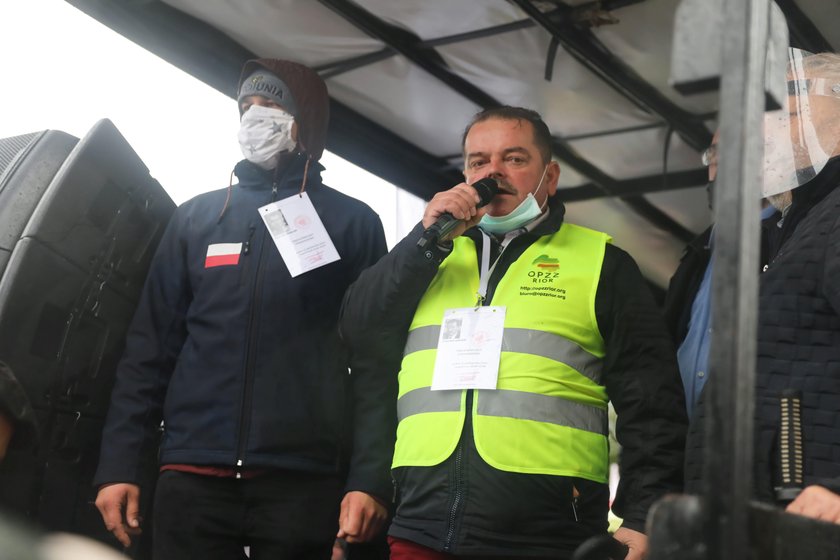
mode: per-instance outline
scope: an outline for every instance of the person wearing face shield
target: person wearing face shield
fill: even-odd
[[[840,269],[838,217],[840,206],[840,54],[813,54],[790,48],[787,72],[789,97],[786,108],[764,114],[765,143],[762,195],[778,212],[762,223],[766,253],[759,280],[756,377],[754,486],[757,499],[782,505],[791,512],[840,524],[840,413],[840,284],[837,280]],[[701,397],[689,433],[686,456],[686,491],[701,491],[706,406]]]
[[[127,547],[142,528],[153,532],[153,555],[156,560],[195,558],[227,560],[243,558],[246,545],[252,558],[299,559],[328,558],[337,535],[350,543],[369,540],[384,523],[393,491],[388,466],[392,450],[394,384],[376,377],[376,367],[358,368],[336,329],[341,299],[347,286],[387,251],[381,221],[368,206],[322,184],[320,158],[325,147],[330,101],[325,83],[313,70],[288,60],[260,59],[247,62],[242,70],[237,97],[241,122],[238,138],[245,158],[233,168],[239,183],[195,197],[177,208],[153,259],[116,376],[95,482],[100,487],[96,502],[107,528]],[[150,456],[160,462],[152,519],[139,519],[139,500],[151,490],[140,486],[140,467]]]
[[[399,383],[397,442],[392,466],[398,505],[389,532],[392,559],[459,558],[568,558],[585,539],[606,533],[609,508],[607,406],[611,400],[618,414],[617,436],[622,446],[622,473],[613,509],[625,521],[614,537],[630,546],[629,559],[643,558],[647,547],[643,529],[648,507],[663,494],[681,490],[686,414],[673,349],[657,307],[632,257],[610,244],[610,236],[565,222],[563,204],[557,194],[560,166],[551,157],[551,134],[540,116],[532,110],[502,106],[475,115],[462,140],[465,182],[434,195],[417,227],[347,290],[339,323],[355,353],[375,356]],[[430,246],[418,242],[444,212],[461,221],[450,236]],[[499,191],[485,207],[473,183],[488,178],[496,179]]]
[[[840,128],[840,55],[833,53],[812,54],[792,49],[788,66],[788,107],[765,116],[765,168],[762,194],[781,212],[768,263],[760,277],[755,425],[756,433],[756,486],[759,499],[785,504],[788,511],[840,524],[840,333]],[[798,443],[785,439],[786,423],[781,421],[786,403],[791,403],[798,422]],[[793,461],[784,453],[787,448],[794,453]]]

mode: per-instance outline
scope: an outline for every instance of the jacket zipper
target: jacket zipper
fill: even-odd
[[[263,263],[265,256],[264,248],[267,228],[264,228],[259,239],[259,250],[255,277],[251,292],[251,301],[249,309],[245,370],[245,379],[243,388],[242,407],[240,411],[240,419],[235,468],[235,478],[242,479],[242,471],[245,465],[245,444],[250,428],[250,416],[253,388],[255,344],[252,343],[252,334],[256,331],[255,318],[258,305],[257,297],[261,283]],[[251,238],[255,229],[251,227],[249,231],[249,236],[244,249],[245,255],[251,252]],[[271,203],[275,200],[277,192],[277,186],[275,182],[272,187]]]
[[[443,552],[450,552],[452,548],[453,540],[455,536],[455,522],[462,508],[462,504],[464,497],[464,473],[463,456],[466,438],[471,436],[471,414],[473,395],[473,390],[467,390],[465,409],[466,413],[464,430],[462,432],[462,436],[458,444],[455,457],[454,492],[454,496],[448,519],[448,525],[443,548]]]
[[[447,530],[443,548],[444,553],[451,551],[455,534],[455,523],[463,508],[465,471],[463,463],[463,456],[467,438],[472,438],[472,405],[475,392],[471,389],[467,391],[465,406],[465,422],[461,437],[456,450],[454,484],[455,488],[453,500],[449,513]],[[488,291],[479,304],[485,306],[490,304],[496,286],[489,282]],[[501,251],[496,257],[495,261],[500,261],[505,251]],[[520,236],[511,241],[508,245],[516,243]],[[494,270],[494,274],[499,272]]]
[[[463,454],[467,438],[472,438],[472,407],[474,390],[467,390],[465,406],[465,422],[461,437],[458,444],[455,457],[454,494],[452,505],[449,512],[447,529],[443,548],[443,552],[450,552],[455,535],[455,523],[462,507],[464,488],[464,475]],[[479,303],[483,306],[488,305],[491,300],[495,286],[490,285],[487,293]],[[496,261],[501,259],[502,254],[496,255]]]

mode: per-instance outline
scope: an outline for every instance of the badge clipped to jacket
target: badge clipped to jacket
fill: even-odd
[[[258,209],[259,213],[292,277],[297,276],[341,259],[308,195],[304,192],[269,204]]]
[[[497,383],[506,308],[502,306],[484,306],[480,307],[449,309],[445,310],[439,336],[431,389],[436,390],[484,389],[496,389]]]

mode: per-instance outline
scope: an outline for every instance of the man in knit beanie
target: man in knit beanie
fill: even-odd
[[[153,260],[116,377],[95,483],[100,488],[96,503],[109,530],[127,547],[141,528],[139,507],[142,485],[140,465],[151,456],[160,464],[152,517],[143,526],[153,529],[154,559],[241,560],[248,546],[251,558],[293,559],[328,558],[336,535],[351,543],[368,540],[382,528],[393,492],[389,469],[393,449],[395,384],[371,367],[357,368],[337,329],[338,312],[346,286],[387,251],[379,217],[367,206],[322,184],[319,160],[325,148],[330,102],[324,81],[313,70],[288,60],[258,59],[244,64],[236,96],[241,120],[239,139],[244,158],[233,168],[239,183],[198,196],[177,208]]]

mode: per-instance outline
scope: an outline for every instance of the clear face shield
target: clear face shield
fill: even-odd
[[[788,94],[787,107],[764,114],[764,174],[762,196],[767,197],[789,191],[810,181],[820,173],[830,159],[840,154],[840,65],[833,61],[825,63],[817,55],[797,49],[789,49],[787,76]]]

